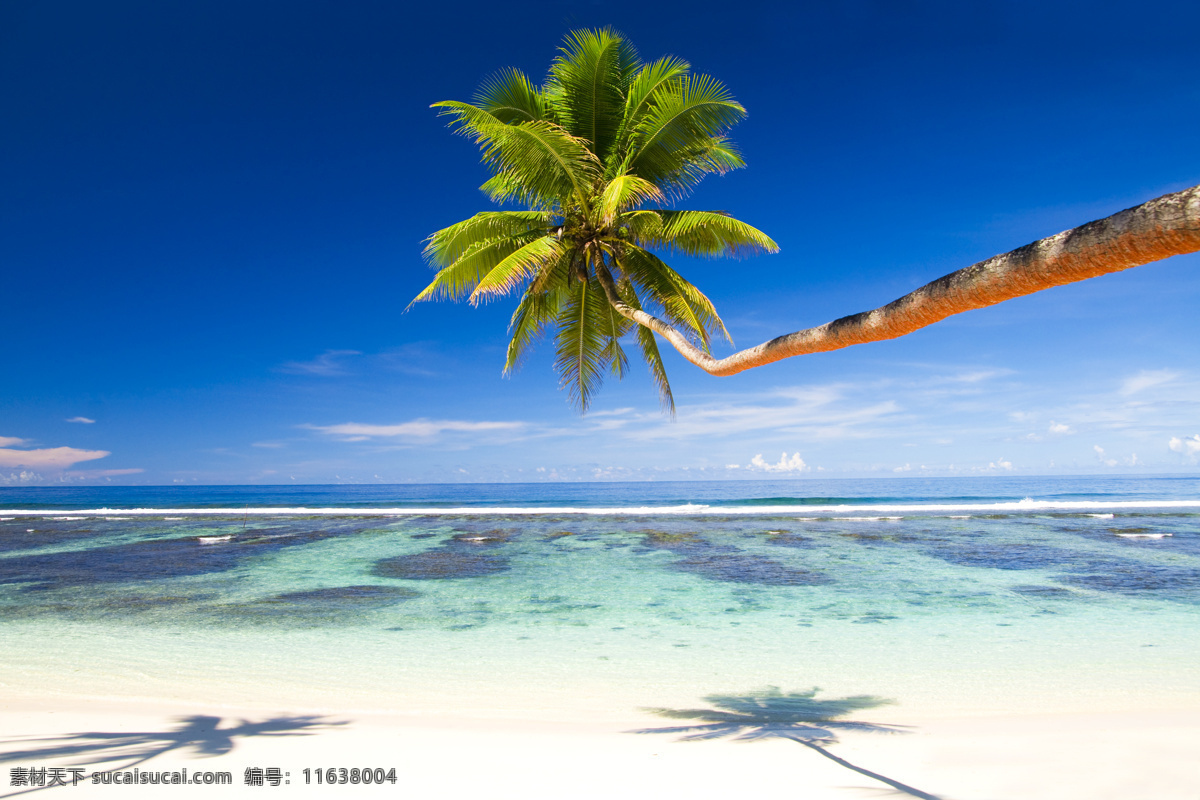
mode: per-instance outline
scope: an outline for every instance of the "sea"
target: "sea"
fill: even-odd
[[[758,692],[771,687],[887,701],[894,721],[943,715],[1145,710],[1200,706],[1200,476],[1078,477],[690,482],[295,486],[1,487],[0,495],[0,695],[50,703],[143,700],[202,706],[611,721],[631,719],[644,708],[687,707],[708,696]]]

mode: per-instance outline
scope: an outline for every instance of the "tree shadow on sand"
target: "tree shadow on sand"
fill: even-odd
[[[660,716],[677,720],[692,720],[694,724],[636,730],[632,733],[684,734],[679,741],[700,741],[731,737],[741,741],[787,739],[807,747],[840,765],[909,795],[924,800],[941,800],[933,795],[853,764],[825,749],[837,743],[837,731],[884,733],[902,733],[905,729],[899,726],[838,719],[854,712],[887,704],[893,701],[867,695],[817,700],[817,687],[807,692],[783,693],[776,687],[740,695],[711,695],[703,698],[712,708],[690,709],[645,709]]]
[[[230,753],[240,740],[257,737],[305,736],[345,724],[341,721],[329,721],[317,716],[277,717],[258,722],[243,720],[222,728],[222,717],[201,715],[174,718],[177,726],[165,731],[108,732],[82,732],[43,737],[16,737],[0,739],[0,763],[22,762],[40,764],[47,760],[73,758],[72,766],[88,766],[105,771],[124,771],[164,755],[190,753],[193,758],[221,756]],[[47,786],[16,793],[24,794]]]

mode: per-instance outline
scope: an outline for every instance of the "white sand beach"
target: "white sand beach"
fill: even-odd
[[[787,740],[679,742],[677,735],[636,735],[633,730],[672,724],[653,715],[630,715],[629,720],[508,719],[494,715],[337,712],[300,706],[283,709],[208,707],[183,703],[87,700],[43,702],[27,699],[5,699],[0,709],[5,774],[19,767],[84,767],[88,772],[138,767],[139,771],[231,772],[232,786],[188,785],[170,787],[197,797],[261,796],[270,786],[245,785],[247,768],[279,768],[288,782],[275,790],[287,796],[365,796],[537,798],[794,796],[814,800],[910,796],[842,766],[801,745]],[[944,800],[1075,800],[1194,800],[1200,779],[1200,706],[1174,711],[904,719],[908,733],[891,735],[845,732],[828,751],[849,762]],[[395,767],[396,783],[381,786],[305,784],[304,769]],[[149,785],[94,785],[86,781],[78,786],[43,790],[78,796],[162,796],[163,788]],[[902,715],[893,709],[863,713],[862,718],[887,723]],[[26,791],[7,780],[6,797]]]

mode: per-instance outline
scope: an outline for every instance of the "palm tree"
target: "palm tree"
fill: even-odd
[[[712,335],[728,335],[710,300],[654,254],[654,250],[709,256],[774,252],[779,248],[764,233],[721,212],[672,210],[649,206],[683,198],[705,175],[745,166],[725,134],[746,113],[718,80],[691,73],[688,63],[671,56],[644,64],[628,40],[608,29],[569,33],[541,88],[515,69],[502,70],[481,87],[473,103],[447,101],[435,104],[460,132],[475,138],[493,175],[481,188],[497,203],[520,202],[525,209],[484,212],[435,233],[427,240],[426,257],[440,272],[414,302],[437,298],[468,299],[472,304],[520,290],[522,296],[511,321],[506,373],[514,369],[547,327],[556,328],[556,368],[573,401],[584,411],[607,371],[623,377],[628,365],[620,340],[633,330],[667,409],[673,411],[672,396],[654,332],[666,339],[684,358],[712,375],[725,376],[790,357],[899,337],[953,315],[1046,289],[1200,250],[1200,186],[1190,187],[948,274],[880,308],[779,337],[718,360],[709,350]]]
[[[622,35],[608,29],[569,33],[542,87],[536,86],[517,69],[502,70],[482,85],[472,103],[449,101],[434,103],[458,131],[475,139],[493,175],[481,188],[497,203],[520,203],[523,209],[486,211],[434,233],[427,241],[425,256],[440,271],[413,302],[437,298],[466,299],[473,304],[518,291],[521,296],[511,321],[505,372],[512,371],[547,328],[555,328],[556,369],[573,402],[583,411],[608,372],[623,378],[628,363],[621,341],[631,331],[658,387],[664,408],[673,412],[672,394],[654,334],[629,314],[651,314],[692,350],[710,356],[711,337],[728,333],[709,299],[655,254],[656,249],[709,257],[778,250],[769,236],[721,211],[686,211],[663,208],[669,199],[680,199],[705,176],[745,165],[724,133],[746,113],[717,79],[692,73],[687,63],[671,56],[646,64]]]

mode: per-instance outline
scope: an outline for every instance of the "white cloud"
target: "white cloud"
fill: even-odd
[[[407,437],[412,438],[431,438],[447,431],[476,433],[481,432],[516,431],[524,428],[527,423],[520,422],[433,420],[422,418],[410,422],[388,425],[377,425],[357,423],[345,423],[328,426],[307,425],[303,427],[338,437],[345,441],[361,441],[373,438]]]
[[[893,472],[899,473],[902,472],[907,472],[913,470],[911,463],[906,463],[905,465],[893,468]]]
[[[1014,467],[1013,463],[1002,457],[995,462],[989,462],[988,469],[1002,469],[1008,471],[1012,471]],[[952,464],[950,468],[954,468]]]
[[[761,454],[755,455],[750,462],[750,467],[770,472],[803,472],[811,469],[804,461],[798,452],[794,453],[790,459],[784,451],[778,463],[772,465],[764,460]]]
[[[1067,424],[1058,423],[1052,420],[1050,423],[1048,430],[1051,434],[1064,435],[1075,433],[1070,426]]]
[[[727,464],[725,465],[726,469],[739,469],[741,468],[739,464]]]
[[[19,446],[25,443],[26,440],[18,437],[8,437],[0,436],[0,447]]]
[[[110,455],[110,451],[95,451],[64,447],[30,450],[0,449],[0,467],[21,467],[35,469],[65,469],[79,462],[102,458]]]
[[[66,422],[71,423],[90,424],[94,424],[96,420],[81,416],[77,416],[65,420]]]
[[[1194,462],[1200,454],[1200,435],[1196,435],[1186,438],[1172,437],[1168,443],[1168,448],[1174,452],[1186,455]]]
[[[1107,457],[1105,449],[1098,445],[1094,445],[1093,449],[1094,449],[1100,462],[1109,467],[1115,466],[1119,463],[1117,459]]]
[[[1129,396],[1149,388],[1170,382],[1179,377],[1179,373],[1169,370],[1144,370],[1129,378],[1125,379],[1119,392],[1122,396]]]
[[[341,361],[347,357],[361,355],[361,351],[349,350],[328,350],[309,362],[288,362],[280,366],[281,371],[296,374],[305,374],[323,376],[334,376],[347,374]]]
[[[0,473],[0,484],[8,485],[17,484],[25,484],[39,482],[43,480],[43,476],[39,474],[24,470],[18,473],[11,473],[7,475]]]

